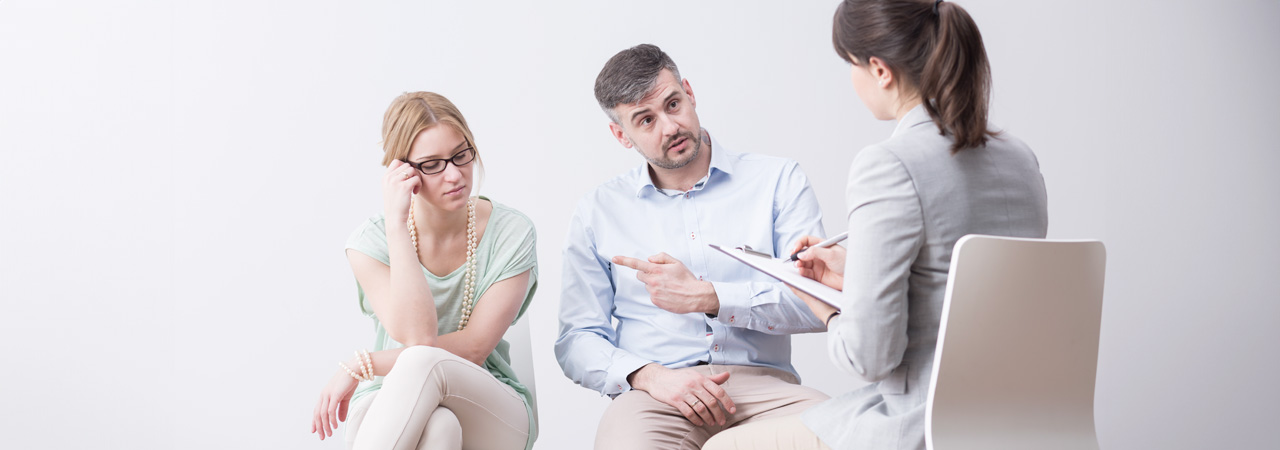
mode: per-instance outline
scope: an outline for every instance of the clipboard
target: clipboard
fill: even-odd
[[[832,288],[812,279],[802,276],[792,263],[758,252],[750,251],[739,248],[729,249],[710,243],[709,246],[747,265],[805,293],[839,310],[843,309],[840,305],[843,295],[841,291]]]

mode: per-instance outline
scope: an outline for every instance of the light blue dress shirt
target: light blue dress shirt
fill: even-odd
[[[580,201],[570,225],[564,257],[559,337],[555,346],[556,358],[567,376],[580,385],[613,396],[631,389],[626,376],[646,364],[656,362],[670,368],[690,367],[700,363],[773,367],[793,374],[789,334],[825,330],[824,325],[785,285],[707,246],[711,244],[733,247],[749,244],[753,249],[780,257],[804,235],[823,236],[820,207],[805,176],[796,162],[782,158],[729,152],[712,139],[709,173],[689,191],[660,190],[654,186],[647,163],[599,186]],[[611,264],[611,258],[619,255],[645,259],[662,251],[681,261],[697,278],[712,282],[721,306],[715,318],[701,313],[675,314],[656,307],[633,269]]]

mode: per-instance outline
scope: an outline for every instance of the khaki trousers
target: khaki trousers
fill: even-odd
[[[788,416],[764,420],[730,429],[716,435],[704,444],[701,450],[832,450],[824,443],[803,423],[799,414]]]
[[[626,392],[615,398],[602,416],[595,440],[596,450],[642,450],[667,449],[698,450],[712,436],[724,430],[770,419],[798,414],[811,406],[830,398],[819,391],[797,384],[795,377],[786,372],[772,368],[747,366],[704,365],[689,368],[707,376],[725,372],[731,373],[729,379],[721,386],[735,403],[737,412],[728,415],[725,426],[710,424],[701,427],[695,426],[674,407],[653,399],[647,392],[636,390]]]
[[[528,437],[528,418],[523,400],[512,388],[497,380],[486,370],[443,349],[415,345],[402,351],[390,372],[384,377],[381,389],[363,398],[350,408],[345,438],[348,448],[361,450],[370,449],[425,450],[448,449],[523,450]]]

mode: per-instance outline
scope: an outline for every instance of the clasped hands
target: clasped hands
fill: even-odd
[[[728,414],[736,413],[736,406],[725,390],[720,385],[726,382],[731,374],[726,372],[705,376],[691,368],[677,369],[670,369],[656,363],[650,363],[635,371],[627,379],[634,389],[647,392],[654,399],[673,406],[695,426],[714,425],[725,425]]]

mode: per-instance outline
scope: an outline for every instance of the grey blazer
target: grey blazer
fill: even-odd
[[[1044,182],[1035,155],[1023,142],[1005,133],[991,138],[986,146],[950,155],[951,138],[942,136],[922,105],[907,113],[889,140],[863,149],[852,162],[846,194],[849,227],[842,310],[829,326],[828,351],[833,364],[871,384],[836,397],[808,410],[803,417],[805,424],[833,449],[925,449],[924,412],[952,250],[962,235],[977,234],[1045,238],[1047,227],[1047,202]]]

